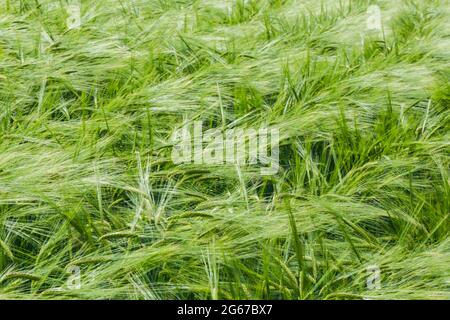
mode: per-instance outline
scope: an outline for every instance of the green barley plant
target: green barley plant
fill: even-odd
[[[318,0],[0,0],[0,299],[450,299],[450,3],[446,0]],[[203,129],[257,129],[263,126],[279,128],[279,169],[274,175],[260,175],[259,166],[234,164],[174,163],[171,154],[174,146],[173,135],[183,124],[202,120]]]

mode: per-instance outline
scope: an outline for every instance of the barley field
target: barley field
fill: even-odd
[[[434,299],[450,299],[450,2],[445,0],[129,0],[74,1],[56,0],[0,0],[0,299]],[[263,163],[174,161],[176,131],[193,121],[201,122],[201,130],[253,130],[276,127],[278,163],[270,174],[262,174]]]

